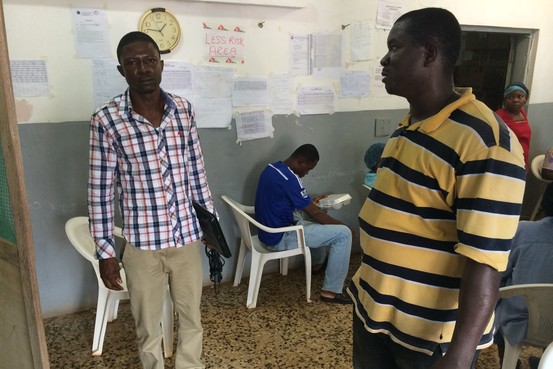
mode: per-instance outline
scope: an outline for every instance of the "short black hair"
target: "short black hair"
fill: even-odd
[[[117,49],[117,58],[120,63],[120,58],[122,53],[122,49],[126,46],[132,43],[137,42],[147,42],[153,44],[159,55],[161,55],[159,48],[157,44],[150,36],[145,33],[138,31],[132,31],[123,36],[119,42]]]
[[[291,156],[293,158],[302,158],[307,161],[310,162],[318,162],[320,157],[318,151],[314,145],[310,144],[303,144],[294,151]]]
[[[405,30],[413,39],[417,46],[425,46],[432,42],[437,43],[444,56],[445,72],[452,73],[460,53],[461,39],[461,28],[459,23],[455,16],[446,9],[429,7],[408,12],[399,17],[396,22],[404,21],[405,25]]]
[[[544,193],[541,204],[542,210],[545,216],[553,216],[553,182],[549,183]]]

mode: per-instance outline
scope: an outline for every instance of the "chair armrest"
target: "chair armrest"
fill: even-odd
[[[285,226],[287,227],[272,228],[264,225],[260,223],[248,214],[245,214],[245,215],[249,221],[251,223],[259,229],[269,233],[280,233],[292,231],[296,231],[303,230],[303,226],[301,225]]]
[[[119,238],[123,238],[122,229],[120,227],[116,226],[114,228],[114,236]]]
[[[553,284],[549,284],[547,283],[543,284],[540,283],[536,284],[526,284],[514,285],[503,287],[499,289],[499,298],[507,298],[516,296],[523,295],[526,290],[545,289],[543,290],[549,289],[553,292]]]
[[[288,226],[286,227],[272,228],[265,226],[257,222],[253,224],[258,228],[263,230],[269,233],[280,233],[292,231],[296,231],[303,230],[303,226],[301,225]]]
[[[253,215],[255,214],[255,210],[254,206],[247,206],[243,205],[242,208],[243,211],[248,214]]]

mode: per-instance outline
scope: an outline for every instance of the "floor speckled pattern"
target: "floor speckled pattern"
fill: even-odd
[[[314,274],[312,282],[312,304],[305,301],[305,281],[303,269],[290,271],[286,278],[277,274],[263,276],[256,309],[245,308],[247,289],[247,279],[243,280],[240,286],[234,288],[228,280],[221,284],[219,294],[216,295],[212,287],[205,287],[202,303],[202,318],[204,330],[204,346],[203,357],[207,369],[244,369],[255,368],[276,369],[331,368],[336,369],[351,368],[351,306],[324,303],[319,300],[319,290],[322,283],[322,276]],[[91,357],[91,348],[95,314],[93,310],[48,319],[44,321],[50,361],[52,369],[140,369],[135,340],[134,324],[128,303],[122,302],[119,309],[118,319],[108,324],[102,357]],[[496,351],[494,347],[481,352],[476,369],[500,369]],[[526,358],[530,355],[541,356],[541,350],[525,346],[521,355],[523,359],[521,369],[528,369]],[[174,369],[174,361],[170,357],[165,363],[167,369]],[[350,276],[356,269],[358,265],[351,265]]]

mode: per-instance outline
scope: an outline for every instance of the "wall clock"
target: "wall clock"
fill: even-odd
[[[138,30],[147,34],[156,42],[162,54],[168,53],[176,47],[181,37],[181,31],[179,23],[175,16],[164,8],[154,8],[147,11],[140,19],[138,28]]]

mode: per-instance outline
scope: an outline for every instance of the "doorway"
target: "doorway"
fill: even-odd
[[[523,82],[531,89],[530,83],[532,78],[537,36],[537,30],[471,26],[462,26],[461,53],[454,71],[455,86],[462,86],[472,87],[476,98],[485,103],[490,109],[495,110],[501,107],[503,90],[507,84],[517,81]]]

